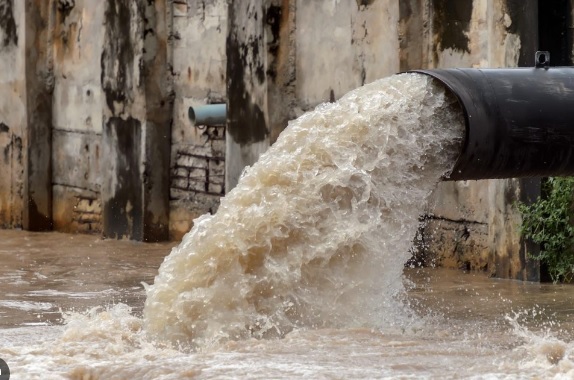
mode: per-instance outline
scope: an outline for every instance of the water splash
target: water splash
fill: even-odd
[[[292,122],[278,140],[253,167],[246,169],[236,188],[225,196],[216,215],[205,215],[195,220],[194,227],[164,261],[153,285],[148,288],[144,314],[144,327],[152,338],[196,346],[251,337],[279,337],[298,327],[328,328],[333,327],[376,326],[395,321],[400,308],[394,296],[402,290],[401,273],[426,199],[439,179],[451,170],[463,136],[464,122],[457,101],[431,78],[420,74],[401,74],[372,83],[349,93],[336,103],[322,105]]]

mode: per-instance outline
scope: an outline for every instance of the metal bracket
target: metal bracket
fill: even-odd
[[[548,51],[537,51],[535,54],[535,67],[538,68],[542,68],[547,69],[549,68],[550,58],[550,52]]]

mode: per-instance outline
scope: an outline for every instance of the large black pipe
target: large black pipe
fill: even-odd
[[[529,68],[495,69],[452,69],[416,70],[416,72],[432,76],[442,83],[455,94],[461,104],[466,122],[466,134],[462,150],[453,170],[447,180],[469,180],[493,178],[510,178],[544,176],[574,176],[574,67],[549,67],[545,65],[537,65],[543,67]]]

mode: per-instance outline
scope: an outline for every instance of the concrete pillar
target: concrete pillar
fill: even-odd
[[[509,32],[518,34],[521,42],[521,47],[518,59],[518,66],[525,67],[532,67],[534,64],[534,56],[536,51],[539,50],[539,28],[534,28],[530,26],[539,24],[539,18],[538,11],[539,5],[537,0],[506,0],[506,8],[509,15],[513,22],[509,28]],[[530,281],[540,281],[541,277],[540,262],[529,258],[529,255],[537,255],[540,249],[539,245],[534,243],[530,240],[520,236],[520,248],[518,253],[520,270],[513,277],[521,280]],[[519,200],[527,204],[534,202],[541,194],[541,178],[524,178],[517,181],[520,191]]]
[[[274,142],[287,125],[288,121],[295,117],[293,110],[296,106],[295,88],[296,78],[296,60],[295,56],[296,44],[295,24],[296,20],[296,2],[292,0],[276,0],[266,3],[265,14],[265,31],[267,51],[266,57],[267,61],[267,80],[268,108],[273,111],[268,114],[270,143]]]
[[[101,217],[101,174],[100,165],[102,149],[103,110],[104,98],[101,86],[101,55],[104,44],[104,8],[101,3],[87,0],[56,1],[57,7],[53,31],[54,72],[52,151],[53,217],[55,230],[62,232],[100,234],[102,230]]]
[[[228,8],[229,26],[226,49],[227,57],[227,78],[228,112],[226,151],[225,182],[225,188],[228,193],[237,183],[241,173],[245,167],[251,165],[256,162],[258,158],[270,145],[269,119],[267,109],[267,67],[265,15],[266,6],[270,4],[271,0],[246,0],[231,3]]]
[[[24,177],[24,201],[22,225],[24,229],[36,231],[50,230],[52,226],[52,177],[51,154],[52,126],[52,96],[53,86],[52,63],[52,23],[55,9],[53,1],[37,0],[25,0],[25,29],[24,38],[26,59],[25,66],[26,90],[26,110],[27,120],[25,126],[26,130],[23,137]]]
[[[295,103],[295,16],[296,0],[249,0],[242,2],[232,2],[228,7],[229,27],[226,49],[227,55],[227,76],[228,116],[226,148],[225,185],[226,192],[230,191],[236,184],[244,168],[256,162],[259,157],[275,140],[293,116],[293,107]]]
[[[101,62],[101,83],[105,98],[102,141],[102,188],[103,232],[106,237],[119,238],[125,237],[137,240],[143,240],[142,198],[141,161],[141,136],[142,120],[145,113],[140,78],[138,59],[140,58],[142,41],[139,41],[142,28],[139,3],[125,0],[108,0],[102,5],[106,7],[104,19],[105,34]]]
[[[172,2],[167,0],[157,0],[153,2],[146,2],[145,14],[144,51],[143,55],[145,96],[146,107],[144,140],[143,205],[143,241],[161,241],[169,239],[170,181],[171,129],[173,117],[173,105],[174,99],[173,84],[171,72],[172,62],[172,47],[168,40],[172,29]]]
[[[7,228],[22,227],[24,169],[23,146],[23,138],[27,121],[26,116],[25,48],[26,44],[24,31],[25,19],[25,2],[9,0],[0,0],[0,61],[3,67],[9,67],[9,70],[0,70],[0,125],[0,174],[0,228]]]
[[[167,34],[161,35],[169,25],[166,21],[168,14],[165,1],[156,2],[121,0],[108,0],[105,4],[105,31],[104,46],[101,58],[101,83],[105,98],[102,144],[102,178],[103,232],[106,237],[151,241],[168,239],[168,202],[169,146],[172,103],[170,99],[167,46]]]

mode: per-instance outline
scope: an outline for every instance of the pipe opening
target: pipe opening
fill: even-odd
[[[453,175],[456,177],[455,171],[458,167],[462,156],[466,149],[468,143],[469,133],[469,119],[467,111],[462,100],[454,89],[448,85],[448,83],[442,81],[435,77],[431,76],[434,85],[443,88],[446,100],[449,107],[445,110],[454,114],[457,114],[457,119],[463,119],[464,129],[463,135],[460,137],[459,152],[452,171],[444,175],[442,179],[445,180],[450,180]]]
[[[193,125],[199,125],[216,126],[225,125],[227,116],[227,108],[225,103],[221,104],[214,104],[202,105],[193,107],[189,107],[188,112],[188,117],[192,124]]]
[[[547,51],[537,51],[535,54],[535,67],[540,68],[548,68],[550,64],[550,53]]]
[[[466,133],[461,153],[448,180],[469,180],[503,178],[518,178],[548,176],[570,176],[574,174],[574,109],[574,83],[571,79],[574,75],[574,67],[554,67],[541,70],[530,68],[496,69],[451,69],[415,70],[415,72],[429,75],[439,81],[455,95],[462,108],[465,119]],[[536,61],[548,64],[550,55],[546,51],[536,55]]]

